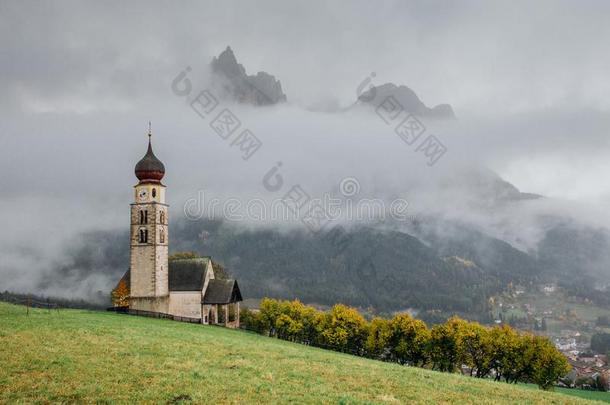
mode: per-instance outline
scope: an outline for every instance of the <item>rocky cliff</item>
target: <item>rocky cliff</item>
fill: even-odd
[[[222,95],[240,103],[250,104],[258,106],[272,105],[286,101],[286,96],[282,90],[280,81],[275,79],[275,77],[265,72],[259,72],[255,75],[247,75],[244,66],[238,63],[236,58],[231,48],[227,47],[218,57],[213,58],[211,65],[212,71],[222,88]]]
[[[404,109],[406,111],[417,116],[444,119],[452,119],[456,117],[452,108],[449,104],[440,104],[432,108],[428,107],[423,103],[412,89],[403,85],[399,86],[392,83],[387,83],[382,85],[373,87],[361,94],[358,98],[358,102],[362,104],[377,106],[387,98],[393,96]]]

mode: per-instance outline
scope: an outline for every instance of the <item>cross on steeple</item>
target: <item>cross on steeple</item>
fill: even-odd
[[[148,134],[149,138],[150,138],[152,134],[151,129],[151,121],[149,121],[148,126]]]

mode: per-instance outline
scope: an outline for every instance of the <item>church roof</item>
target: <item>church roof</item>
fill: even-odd
[[[169,260],[168,279],[170,291],[202,291],[207,274],[208,264],[211,259],[208,257],[184,259]],[[203,300],[203,304],[224,304],[237,302],[243,300],[236,280],[230,279],[210,279]],[[127,270],[119,282],[124,281],[130,290],[130,270]]]
[[[135,169],[136,177],[142,182],[150,182],[159,183],[164,176],[165,172],[164,164],[156,157],[152,149],[151,141],[149,132],[149,139],[147,152],[143,158],[136,164]]]
[[[169,291],[202,291],[206,277],[207,267],[209,258],[196,258],[194,259],[181,259],[169,261],[168,278],[169,276]]]
[[[236,280],[228,279],[230,280],[220,279],[211,279],[208,284],[203,300],[203,304],[225,304],[237,302],[243,300]]]

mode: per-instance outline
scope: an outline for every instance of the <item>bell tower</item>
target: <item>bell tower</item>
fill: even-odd
[[[165,201],[166,195],[166,187],[161,182],[165,172],[164,164],[154,154],[152,149],[150,124],[149,122],[148,143],[148,149],[145,155],[135,166],[135,174],[139,181],[134,187],[134,201],[131,205],[130,226],[130,309],[159,312],[167,312],[169,299],[168,274],[168,206]]]

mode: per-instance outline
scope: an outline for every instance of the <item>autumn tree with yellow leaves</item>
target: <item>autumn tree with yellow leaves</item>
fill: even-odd
[[[444,323],[428,328],[424,322],[406,313],[398,314],[391,319],[375,318],[369,322],[354,308],[339,304],[334,306],[330,311],[319,311],[298,301],[282,301],[264,298],[258,312],[246,310],[242,312],[242,326],[269,336],[322,347],[401,364],[430,368],[445,372],[456,372],[465,367],[471,376],[482,378],[492,378],[509,383],[524,382],[534,383],[544,390],[551,389],[555,383],[570,370],[566,359],[547,338],[519,332],[507,325],[488,327],[453,316]]]
[[[116,288],[112,291],[111,295],[112,305],[115,307],[129,307],[129,289],[125,280],[121,279],[118,284]]]

